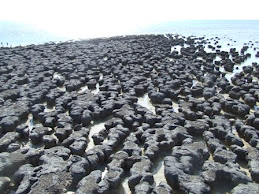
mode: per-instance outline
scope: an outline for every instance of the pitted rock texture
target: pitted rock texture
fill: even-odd
[[[221,50],[220,38],[208,39],[201,37],[186,37],[169,34],[165,35],[146,35],[117,37],[58,43],[9,48],[0,48],[0,193],[14,192],[18,194],[33,193],[142,193],[216,193],[222,191],[230,193],[258,193],[259,175],[259,113],[258,109],[259,93],[259,65],[255,62],[244,66],[247,59],[251,56],[248,52],[250,48],[244,45],[240,52],[234,48],[229,48],[229,52]],[[258,49],[249,42],[251,48]],[[174,49],[181,46],[180,52]],[[237,66],[240,70],[235,73]]]

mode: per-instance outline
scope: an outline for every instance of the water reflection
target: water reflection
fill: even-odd
[[[102,179],[103,179],[108,171],[108,168],[106,166],[102,172]]]
[[[151,102],[150,97],[149,99],[148,94],[146,94],[142,97],[139,97],[138,100],[138,104],[146,108],[152,112],[154,114],[156,114],[155,109],[155,108]]]
[[[97,82],[95,89],[89,89],[87,85],[84,86],[80,88],[81,89],[77,92],[80,94],[84,93],[85,91],[89,91],[94,94],[98,94],[100,91],[99,87],[100,88],[99,82],[98,84]]]
[[[30,132],[34,126],[34,122],[32,114],[29,114],[28,117],[28,119],[25,124],[28,125]]]
[[[225,71],[224,67],[222,66],[219,67],[219,71],[223,73],[225,73],[225,77],[231,84],[231,78],[235,76],[236,73],[239,73],[243,71],[243,67],[246,66],[252,66],[253,61],[254,62],[258,62],[258,58],[255,57],[255,56],[257,52],[256,45],[258,44],[250,42],[246,43],[238,42],[232,40],[225,37],[219,40],[217,40],[218,43],[216,44],[220,45],[220,48],[211,48],[209,45],[213,44],[208,43],[206,44],[204,50],[208,53],[214,53],[218,52],[215,50],[218,50],[228,52],[231,50],[229,49],[235,48],[235,52],[238,52],[239,55],[244,56],[248,53],[252,54],[251,55],[250,57],[247,57],[245,61],[234,65],[233,72],[229,72]],[[216,57],[213,61],[214,64],[216,61],[220,61],[222,60],[220,56],[218,55],[216,55]],[[247,50],[242,52],[241,50],[242,50],[244,46],[248,46]],[[232,61],[234,61],[234,58],[230,53],[229,58]]]
[[[50,112],[55,111],[55,106],[50,106],[46,103],[43,103],[44,107],[44,112]]]
[[[173,103],[172,106],[174,110],[174,112],[179,113],[179,107],[178,103]]]
[[[179,55],[180,53],[181,55],[181,50],[182,46],[178,45],[174,46],[172,46],[171,49],[171,54],[173,51],[177,51]]]
[[[90,150],[90,149],[94,148],[95,145],[92,137],[93,135],[98,133],[103,129],[105,128],[105,123],[111,118],[109,117],[104,120],[102,121],[94,121],[90,127],[90,132],[88,136],[88,141],[89,139],[88,145],[86,151]]]
[[[83,93],[88,90],[89,90],[87,85],[86,85],[82,87],[81,88],[78,92],[79,94]]]
[[[53,75],[53,79],[63,79],[63,76],[57,72],[56,71]]]
[[[154,180],[157,186],[158,184],[159,186],[160,182],[164,181],[162,182],[166,182],[166,179],[164,173],[164,160],[162,159],[160,159],[158,163],[157,165],[156,163],[156,167],[153,172],[153,173]]]
[[[99,88],[100,86],[98,82],[96,85],[96,89],[90,91],[94,94],[98,94],[100,90]]]

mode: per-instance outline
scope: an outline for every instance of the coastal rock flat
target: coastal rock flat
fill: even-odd
[[[241,49],[228,47],[228,51],[224,51],[219,38],[191,37],[168,34],[160,35],[122,36],[97,39],[9,48],[0,47],[0,193],[113,193],[241,193],[245,192],[258,193],[259,177],[259,82],[258,48],[254,42],[245,43]],[[251,50],[258,55],[250,54]]]

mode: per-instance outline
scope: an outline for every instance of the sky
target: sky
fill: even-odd
[[[197,20],[220,19],[259,19],[258,9],[259,5],[259,0],[253,0],[240,1],[232,0],[219,0],[215,1],[201,0],[161,0],[159,1],[149,0],[64,0],[0,0],[1,9],[0,14],[0,21],[8,21],[28,24],[39,29],[47,31],[54,34],[66,37],[80,37],[85,36],[94,37],[107,35],[113,35],[131,33],[142,27],[163,22],[179,20]]]

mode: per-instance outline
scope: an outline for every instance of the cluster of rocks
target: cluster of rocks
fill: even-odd
[[[233,72],[235,64],[243,62],[252,55],[247,53],[248,47],[244,46],[239,53],[234,47],[229,52],[221,51],[218,41],[216,47],[209,43],[209,48],[214,52],[206,52],[204,48],[208,43],[205,38],[185,37],[169,35],[141,35],[49,44],[10,48],[0,48],[0,135],[0,193],[14,192],[18,194],[37,193],[120,193],[119,187],[125,180],[129,191],[133,193],[209,193],[218,191],[222,187],[228,192],[237,194],[245,192],[252,193],[259,193],[259,113],[257,109],[259,98],[259,66],[256,62],[248,66],[244,66],[241,72],[234,75],[229,83],[225,76],[227,72]],[[164,179],[158,182],[154,177],[154,169],[157,162],[162,156],[164,171]],[[148,99],[155,108],[155,113],[138,103],[138,98],[148,94]],[[105,121],[104,127],[96,132],[92,132],[94,123]],[[181,53],[170,49],[175,46],[182,46]],[[220,57],[221,61],[215,61],[216,57]]]

